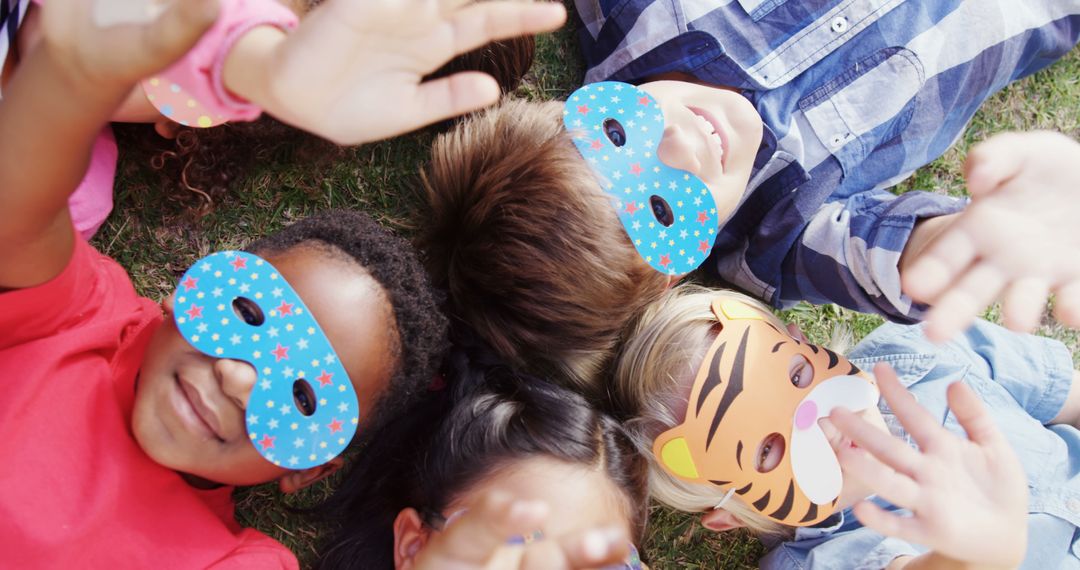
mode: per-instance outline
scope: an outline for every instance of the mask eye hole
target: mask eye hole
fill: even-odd
[[[626,134],[624,128],[618,120],[610,118],[603,121],[603,130],[606,137],[617,147],[623,147],[626,143]]]
[[[657,221],[662,225],[666,227],[670,227],[674,221],[673,213],[667,201],[659,196],[654,195],[650,197],[650,207],[653,214]]]
[[[251,326],[261,326],[265,321],[265,317],[259,305],[250,299],[243,297],[238,297],[232,301],[232,307],[235,314],[247,324]]]
[[[794,354],[790,362],[788,374],[791,385],[801,389],[806,388],[814,381],[814,368],[807,358],[803,355],[799,354]]]
[[[762,440],[758,447],[755,457],[755,469],[761,473],[768,473],[777,467],[784,458],[786,445],[784,437],[778,433],[772,433]]]
[[[310,416],[314,414],[317,408],[317,403],[313,388],[307,380],[300,378],[295,381],[293,385],[293,390],[294,404],[303,416]]]

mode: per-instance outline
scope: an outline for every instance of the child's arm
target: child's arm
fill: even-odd
[[[459,0],[418,1],[382,0],[328,0],[306,15],[296,31],[286,34],[277,28],[261,27],[241,38],[224,62],[224,83],[238,95],[259,105],[276,118],[340,144],[358,144],[392,136],[493,104],[501,94],[495,80],[482,72],[464,72],[427,82],[422,79],[454,57],[495,40],[552,30],[563,24],[566,14],[562,3],[535,3],[510,0],[475,2]]]
[[[884,499],[913,513],[907,517],[891,514],[867,501],[856,505],[855,514],[864,525],[884,535],[927,546],[933,552],[910,559],[898,559],[888,568],[1014,568],[1023,560],[1026,548],[1027,522],[1027,487],[1025,473],[1011,448],[974,392],[960,381],[948,386],[948,404],[968,436],[968,441],[948,432],[906,391],[888,365],[878,364],[874,370],[882,396],[920,448],[916,449],[842,408],[829,415],[835,426],[861,448],[844,448],[838,455],[846,477],[856,477]]]
[[[598,529],[557,539],[542,539],[519,548],[523,550],[501,556],[496,552],[503,550],[509,538],[515,535],[525,535],[537,529],[547,517],[547,506],[538,501],[515,501],[509,496],[494,493],[483,498],[478,506],[471,509],[448,525],[442,532],[435,534],[416,559],[414,568],[418,570],[441,570],[447,568],[462,570],[568,570],[582,568],[598,568],[622,562],[629,553],[629,539],[623,531],[603,530]]]
[[[90,14],[93,3],[82,0],[51,0],[42,9],[43,45],[32,53],[13,78],[0,109],[0,290],[38,285],[61,273],[71,254],[74,235],[66,203],[84,173],[94,138],[138,78],[181,56],[213,21],[217,8],[215,0],[187,0],[173,3],[168,11],[149,24],[116,26],[104,29],[95,25]]]
[[[1080,193],[1080,144],[1060,134],[1048,132],[1000,134],[973,148],[964,167],[973,204],[920,255],[903,276],[904,288],[912,297],[935,305],[928,315],[926,333],[933,340],[945,340],[967,326],[982,309],[997,298],[1003,299],[1006,325],[1016,330],[1030,330],[1037,325],[1049,292],[1056,292],[1055,315],[1071,326],[1080,326]]]

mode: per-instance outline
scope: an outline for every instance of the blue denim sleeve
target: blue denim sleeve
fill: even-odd
[[[860,528],[849,532],[839,533],[824,541],[796,541],[783,543],[763,557],[759,563],[759,567],[764,570],[833,570],[837,569],[884,570],[895,558],[903,556],[918,556],[922,550],[901,540],[880,535],[866,528]]]
[[[863,312],[880,314],[895,322],[910,323],[923,319],[926,307],[913,301],[901,292],[898,262],[917,220],[959,212],[966,205],[965,201],[943,195],[925,192],[911,192],[896,196],[884,190],[873,190],[856,194],[845,200],[827,203],[816,212],[784,261],[780,301],[786,307],[801,299],[816,303],[834,303]]]
[[[1062,343],[1053,339],[1009,331],[997,325],[979,319],[964,334],[947,344],[948,351],[959,359],[966,359],[988,378],[1001,385],[1029,415],[1045,424],[1056,416],[1064,404],[1073,380],[1073,365],[1071,353]]]

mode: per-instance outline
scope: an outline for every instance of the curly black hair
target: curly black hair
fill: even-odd
[[[395,417],[412,406],[427,392],[443,359],[447,346],[447,320],[440,308],[440,295],[432,286],[413,249],[406,240],[391,233],[365,214],[346,210],[328,210],[309,217],[249,244],[247,251],[263,255],[279,253],[301,244],[326,246],[330,252],[345,256],[359,265],[380,284],[390,302],[396,323],[398,343],[395,353],[396,363],[386,392],[376,403],[363,431],[374,432],[389,419]],[[356,437],[350,447],[355,448],[367,437]]]

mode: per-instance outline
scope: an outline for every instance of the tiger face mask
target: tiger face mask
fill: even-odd
[[[844,358],[828,349],[800,342],[774,326],[761,311],[738,301],[716,299],[711,306],[721,330],[707,352],[693,384],[684,422],[660,435],[654,442],[653,454],[669,473],[688,482],[717,485],[738,495],[755,510],[777,522],[792,526],[809,526],[821,521],[833,512],[842,487],[842,474],[833,448],[817,422],[838,406],[857,412],[877,405],[879,394],[873,379]]]

